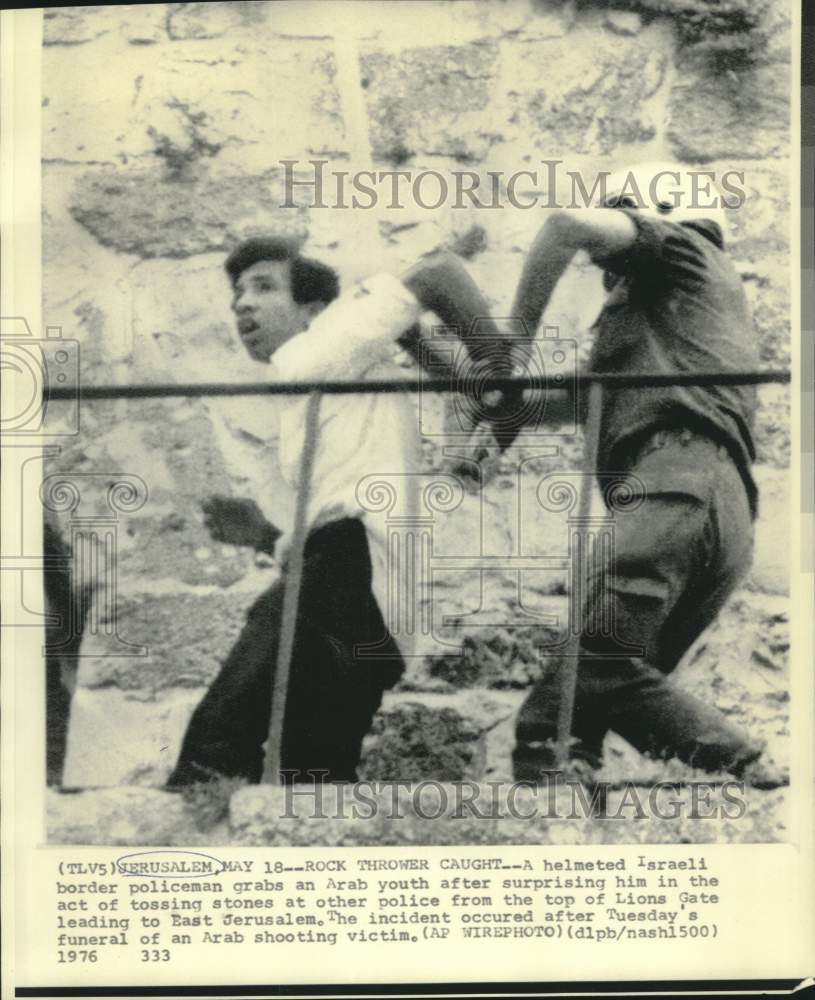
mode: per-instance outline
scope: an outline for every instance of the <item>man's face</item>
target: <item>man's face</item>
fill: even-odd
[[[270,260],[256,262],[240,274],[235,285],[232,303],[232,308],[236,316],[239,336],[249,355],[256,361],[268,362],[275,351],[288,340],[305,329],[310,319],[310,311],[307,305],[298,305],[292,297],[291,284],[291,264],[288,260],[277,261]]]

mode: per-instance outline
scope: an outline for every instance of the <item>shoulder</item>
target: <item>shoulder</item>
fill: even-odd
[[[397,277],[389,273],[381,272],[359,282],[346,293],[346,302],[356,310],[360,310],[375,322],[387,316],[397,317],[396,322],[405,324],[400,326],[399,333],[406,327],[417,320],[422,310],[417,298]]]
[[[649,282],[700,285],[713,274],[733,269],[721,245],[721,234],[717,227],[718,239],[711,238],[715,235],[699,229],[696,224],[672,221],[637,212],[621,210],[627,215],[636,231],[636,237],[627,248],[615,254],[593,256],[594,262],[609,272],[619,275],[646,278]]]
[[[313,320],[307,332],[308,336],[353,342],[368,343],[386,340],[393,341],[419,318],[422,309],[417,299],[398,278],[388,273],[380,273],[358,282],[332,303]]]
[[[422,311],[417,299],[394,275],[384,273],[375,275],[357,283],[332,302],[313,319],[307,330],[288,341],[274,355],[274,365],[284,379],[310,378],[357,377],[379,359],[384,352],[392,350],[394,341],[417,320]]]

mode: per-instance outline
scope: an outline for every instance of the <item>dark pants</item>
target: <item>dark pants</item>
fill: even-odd
[[[281,766],[288,781],[315,781],[309,772],[324,772],[315,780],[354,781],[363,739],[380,704],[383,691],[394,684],[405,667],[393,638],[385,649],[394,658],[370,659],[355,656],[355,646],[379,642],[388,634],[371,589],[371,567],[365,529],[358,519],[344,519],[315,530],[307,540],[283,733]],[[167,786],[177,787],[223,775],[260,781],[271,710],[272,681],[282,620],[283,579],[259,597],[247,615],[247,622],[217,677],[191,718],[177,763]]]
[[[662,759],[673,756],[706,770],[737,770],[760,753],[761,747],[729,723],[714,707],[677,688],[667,678],[696,638],[711,623],[751,563],[754,526],[745,485],[726,448],[689,430],[664,430],[650,436],[630,454],[622,470],[631,472],[644,484],[638,509],[616,514],[613,564],[591,578],[585,602],[572,735],[576,739],[575,754],[596,766],[601,760],[603,739],[609,729],[618,733],[640,751]],[[560,663],[553,663],[523,703],[516,725],[515,777],[532,780],[540,771],[551,769],[560,695]],[[587,622],[614,621],[611,634],[587,635]],[[625,645],[641,647],[645,655],[632,655]]]

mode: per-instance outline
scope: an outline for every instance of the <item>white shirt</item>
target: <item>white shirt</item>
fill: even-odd
[[[388,519],[414,517],[418,509],[418,477],[421,455],[418,408],[413,394],[363,394],[355,395],[324,395],[320,402],[318,443],[312,471],[307,518],[309,529],[345,517],[361,517],[368,537],[373,573],[372,589],[387,623],[387,553]],[[397,338],[418,319],[423,309],[409,290],[392,275],[380,274],[359,283],[324,309],[305,330],[276,351],[270,363],[274,380],[297,381],[404,377],[404,371],[393,362]],[[278,460],[269,462],[268,477],[258,501],[266,517],[284,532],[290,532],[300,471],[308,396],[275,397],[278,420]],[[377,500],[387,499],[383,509],[371,511]],[[377,490],[376,481],[386,484]]]

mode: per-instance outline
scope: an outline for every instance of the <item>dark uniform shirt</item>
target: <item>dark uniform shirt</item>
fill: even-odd
[[[758,368],[757,338],[741,280],[722,248],[722,233],[714,222],[675,223],[629,211],[625,212],[638,228],[635,242],[625,251],[593,261],[604,269],[609,296],[593,328],[595,337],[589,368],[599,372],[640,373],[746,370]],[[758,493],[750,469],[755,453],[752,435],[757,392],[754,386],[710,386],[619,389],[605,391],[599,443],[600,471],[614,471],[635,441],[662,427],[690,427],[726,444],[743,476],[754,512]]]

